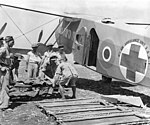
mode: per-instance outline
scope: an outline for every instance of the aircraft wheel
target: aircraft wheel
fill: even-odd
[[[112,80],[112,78],[104,76],[103,74],[102,77],[102,81],[104,82],[108,82],[109,84]]]

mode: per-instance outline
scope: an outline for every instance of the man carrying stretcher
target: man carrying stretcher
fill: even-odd
[[[51,80],[53,84],[54,88],[55,86],[59,86],[59,91],[63,99],[65,98],[64,93],[64,87],[71,87],[72,89],[72,94],[73,92],[72,98],[76,98],[76,83],[78,76],[78,74],[75,68],[68,62],[67,63],[67,59],[62,58],[58,60],[60,61],[60,63],[57,68],[54,76],[53,80]]]

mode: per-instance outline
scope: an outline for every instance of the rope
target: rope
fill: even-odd
[[[54,21],[55,20],[59,18],[58,16],[57,18],[55,18],[43,24],[42,24],[35,28],[24,33],[25,34],[27,34],[43,26],[49,24],[49,23]],[[17,37],[14,38],[17,39],[21,37],[23,36],[21,35]]]
[[[8,17],[14,24],[22,34],[23,35],[24,35],[27,40],[31,45],[32,43],[30,41],[25,35],[19,27],[10,16],[4,9],[4,7],[3,9],[1,5],[1,7],[2,9]]]

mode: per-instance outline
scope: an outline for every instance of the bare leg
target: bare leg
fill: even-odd
[[[16,81],[18,81],[18,69],[15,68],[14,75],[15,82]]]
[[[64,99],[65,99],[64,93],[64,89],[59,83],[59,90],[63,100]]]

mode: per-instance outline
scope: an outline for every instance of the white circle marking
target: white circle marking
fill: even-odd
[[[111,54],[112,55],[110,47],[106,46],[106,48],[105,46],[102,52],[102,55],[103,59],[105,62],[109,62],[111,58]],[[109,58],[107,60],[104,55],[105,50],[108,50],[109,52]]]

